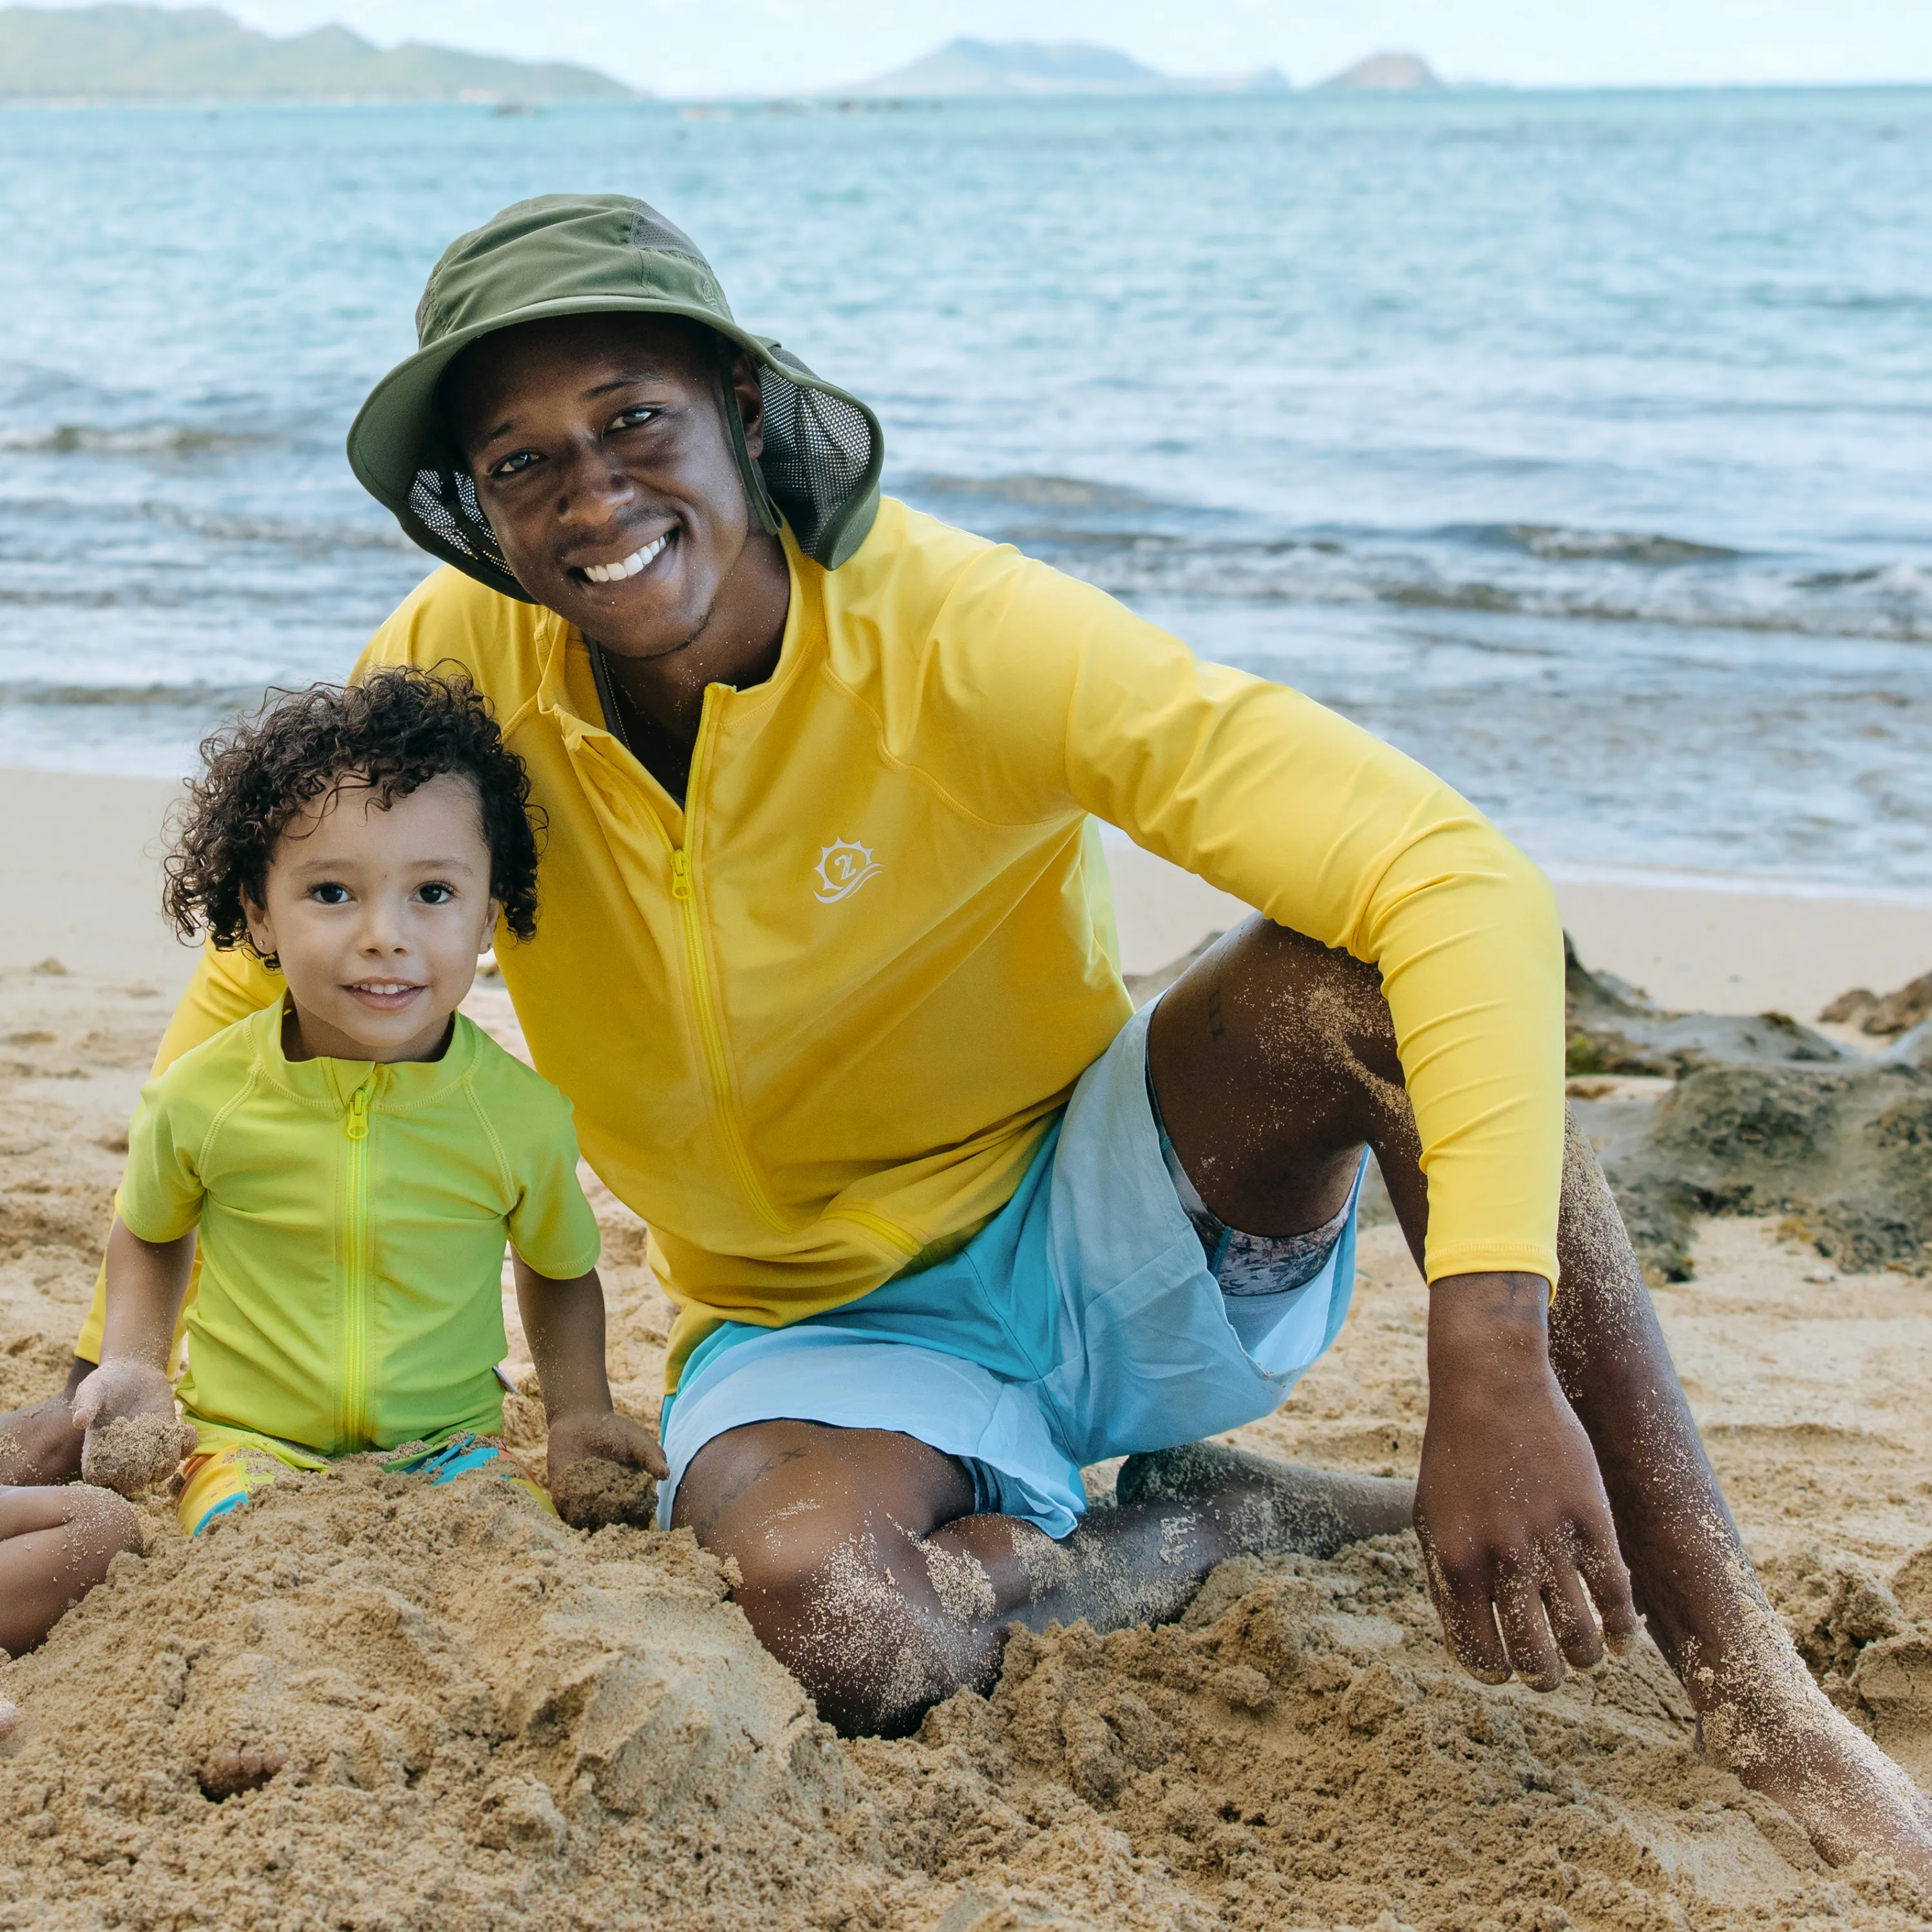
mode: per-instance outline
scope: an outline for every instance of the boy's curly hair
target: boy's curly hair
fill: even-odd
[[[440,775],[462,776],[475,786],[490,862],[490,890],[512,934],[528,940],[535,931],[541,810],[529,804],[530,781],[521,760],[506,745],[488,701],[464,673],[428,672],[407,667],[376,670],[359,684],[271,692],[259,711],[211,735],[200,747],[206,770],[171,814],[163,899],[165,916],[185,941],[205,929],[219,949],[250,945],[244,895],[260,906],[276,844],[290,821],[347,778],[369,786],[383,808]]]

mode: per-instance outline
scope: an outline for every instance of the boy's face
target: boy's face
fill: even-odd
[[[617,656],[645,659],[680,650],[705,630],[746,556],[748,540],[764,534],[752,511],[722,410],[739,409],[752,455],[763,449],[758,385],[748,358],[740,358],[728,401],[714,342],[706,331],[662,320],[596,314],[520,326],[486,337],[468,352],[452,374],[451,409],[482,512],[523,589]]]
[[[472,985],[478,955],[489,942],[500,908],[490,894],[490,862],[474,787],[465,778],[445,774],[383,808],[366,786],[350,777],[291,822],[277,844],[260,906],[248,901],[250,936],[259,950],[278,954],[296,1012],[287,1048],[291,1058],[326,1057],[383,1062],[430,1059],[441,1053],[450,1016]]]

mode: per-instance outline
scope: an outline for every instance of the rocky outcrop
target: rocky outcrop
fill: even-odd
[[[1678,1079],[1709,1066],[1856,1061],[1856,1054],[1786,1016],[1773,1012],[1751,1016],[1675,1012],[1660,1008],[1639,989],[1610,974],[1592,973],[1584,967],[1566,934],[1565,952],[1568,1072],[1573,1075],[1661,1076]]]
[[[1443,83],[1420,56],[1408,52],[1383,51],[1358,62],[1320,84],[1324,89],[1384,92],[1439,90]]]

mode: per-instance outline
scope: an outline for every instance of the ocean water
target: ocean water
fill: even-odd
[[[700,239],[746,320],[874,402],[888,433],[889,488],[1095,580],[1211,655],[1294,683],[1425,759],[1559,870],[1723,874],[1932,895],[1932,90],[1031,102],[852,112],[588,105],[509,117],[456,106],[0,112],[0,763],[167,774],[187,770],[200,734],[269,684],[341,674],[368,632],[429,566],[349,476],[341,438],[370,382],[406,350],[424,275],[446,241],[512,198],[567,188],[640,193]]]

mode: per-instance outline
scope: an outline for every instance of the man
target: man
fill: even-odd
[[[1561,934],[1544,881],[1474,811],[1413,763],[1294,693],[1197,660],[1094,590],[877,496],[882,439],[871,412],[735,322],[695,246],[646,206],[615,197],[549,197],[511,208],[445,254],[418,314],[422,348],[377,386],[350,434],[351,462],[418,543],[448,560],[377,634],[363,663],[458,664],[489,694],[550,822],[538,937],[500,956],[537,1066],[572,1097],[586,1156],[652,1229],[653,1263],[681,1311],[670,1348],[664,1511],[740,1568],[736,1600],[842,1730],[902,1731],[952,1690],[992,1682],[1010,1624],[1171,1616],[1214,1564],[1243,1548],[1321,1549],[1414,1520],[1450,1648],[1479,1677],[1551,1686],[1634,1634],[1639,1603],[1725,1760],[1793,1811],[1831,1857],[1876,1848],[1932,1876],[1932,1838],[1912,1785],[1812,1687],[1757,1587],[1690,1419],[1606,1188],[1564,1116]],[[1283,1468],[1198,1442],[1273,1409],[1340,1328],[1352,1285],[1353,1208],[1366,1147],[1430,1282],[1430,1414],[1415,1488]],[[1262,909],[1138,1016],[1120,986],[1097,818]],[[281,993],[257,961],[210,952],[163,1044],[164,1060]],[[1126,1453],[1116,1508],[1086,1515],[1080,1467]]]

